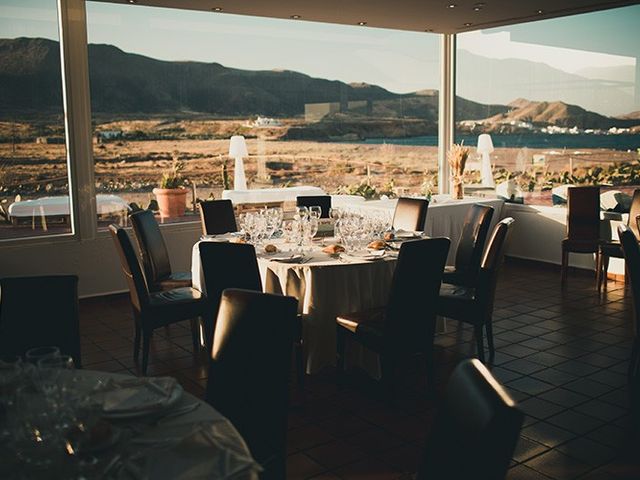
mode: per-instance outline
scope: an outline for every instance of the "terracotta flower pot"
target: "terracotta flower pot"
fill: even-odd
[[[153,193],[156,197],[158,204],[161,218],[171,218],[180,217],[185,214],[187,189],[182,188],[170,189],[154,188]]]

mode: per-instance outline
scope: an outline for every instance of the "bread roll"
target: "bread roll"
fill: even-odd
[[[381,240],[375,240],[368,244],[367,248],[374,250],[384,250],[386,246],[385,242]]]
[[[333,244],[326,247],[322,250],[323,252],[332,255],[334,255],[345,251],[344,247],[340,245],[334,244]]]

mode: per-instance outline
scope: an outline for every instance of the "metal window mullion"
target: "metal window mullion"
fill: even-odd
[[[86,8],[84,0],[58,0],[59,30],[66,136],[67,158],[67,165],[70,181],[69,190],[71,202],[71,215],[74,235],[81,240],[90,240],[96,237],[97,220],[92,143],[92,134],[87,46]]]
[[[449,193],[450,189],[450,177],[449,166],[446,157],[449,150],[455,139],[455,93],[456,77],[456,34],[443,34],[441,40],[441,72],[439,98],[438,155],[438,189],[439,193]]]

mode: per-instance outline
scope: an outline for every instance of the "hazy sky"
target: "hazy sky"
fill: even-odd
[[[290,69],[314,76],[351,82],[362,81],[382,86],[394,92],[404,93],[426,88],[437,88],[439,79],[439,36],[434,34],[405,32],[364,27],[331,25],[301,21],[279,20],[206,12],[198,12],[98,2],[87,2],[89,42],[113,44],[124,50],[167,60],[195,60],[246,69]],[[590,67],[634,67],[640,46],[640,5],[610,11],[470,33],[458,37],[460,47],[479,55],[497,58],[524,58],[574,73]],[[57,26],[55,22],[55,0],[0,0],[0,37],[35,36],[57,39]],[[581,46],[594,38],[599,52],[588,51]],[[540,39],[546,39],[554,46],[540,45]]]

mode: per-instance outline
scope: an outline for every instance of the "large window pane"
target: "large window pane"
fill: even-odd
[[[4,0],[0,7],[0,240],[35,236],[70,233],[71,225],[62,95],[60,53],[58,37],[57,10],[55,0]]]
[[[490,133],[495,150],[489,154],[497,184],[511,177],[522,190],[527,203],[552,204],[552,189],[556,188],[556,201],[563,195],[561,184],[599,184],[628,193],[640,184],[640,33],[637,25],[640,14],[640,5],[612,10],[462,34],[458,41],[457,93],[459,97],[457,112],[457,137],[475,147],[479,133]],[[479,172],[469,172],[469,182],[479,181]]]
[[[154,190],[163,171],[170,168],[174,158],[184,163],[184,176],[188,181],[185,215],[167,221],[194,220],[193,198],[220,197],[224,188],[233,188],[234,160],[228,156],[231,135],[243,135],[247,140],[249,157],[243,160],[249,189],[306,185],[320,187],[328,193],[343,192],[373,196],[420,192],[436,179],[439,58],[437,35],[222,14],[96,2],[88,2],[89,61],[93,117],[95,129],[95,170],[98,193],[111,193],[144,209],[155,200]]]

